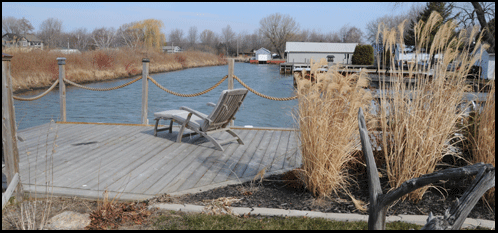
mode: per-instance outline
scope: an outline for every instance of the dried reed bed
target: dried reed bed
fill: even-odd
[[[471,67],[481,54],[475,54],[481,43],[479,38],[473,51],[467,46],[470,42],[464,37],[453,37],[452,32],[457,26],[451,21],[442,25],[438,30],[430,48],[429,44],[432,28],[441,21],[441,16],[434,11],[423,28],[421,21],[415,26],[416,42],[416,55],[420,56],[422,49],[429,52],[428,66],[421,66],[417,63],[409,66],[407,71],[399,70],[395,76],[399,81],[381,93],[381,107],[378,118],[382,129],[382,135],[381,144],[386,163],[386,169],[391,189],[397,188],[405,181],[425,174],[432,173],[445,155],[455,155],[449,148],[449,142],[457,140],[455,133],[459,131],[457,124],[464,117],[464,109],[470,105],[463,99],[465,91],[470,87],[464,82]],[[396,43],[403,44],[402,29],[403,31],[403,23],[396,29],[390,30],[383,29],[384,38],[382,42],[386,48],[393,47]],[[429,187],[425,187],[412,192],[404,197],[414,201],[420,200]],[[417,78],[416,84],[407,88],[402,81],[402,72],[409,73],[411,78]],[[432,72],[434,77],[428,78],[421,75],[413,76],[413,71]],[[447,70],[449,63],[458,64],[459,69],[452,71]],[[439,60],[433,60],[435,54],[442,54],[443,58]],[[474,38],[478,30],[475,27],[470,38]],[[391,67],[394,67],[394,59],[391,55]],[[464,48],[460,52],[458,48]]]
[[[337,66],[326,73],[318,73],[317,71],[320,66],[328,63],[323,59],[315,64],[311,59],[311,76],[316,77],[317,83],[313,85],[310,80],[296,76],[298,101],[298,109],[296,118],[299,124],[303,166],[298,176],[305,184],[308,190],[316,196],[326,196],[343,191],[347,192],[351,180],[348,171],[349,166],[355,159],[354,153],[358,151],[360,142],[357,136],[358,132],[357,114],[359,107],[369,108],[372,97],[369,91],[362,88],[369,84],[365,73],[355,74],[343,76],[337,72]]]
[[[20,50],[3,51],[13,55],[11,66],[11,72],[14,91],[28,90],[33,88],[48,87],[58,78],[58,72],[57,57],[66,57],[66,75],[69,80],[79,83],[107,80],[138,75],[142,73],[142,58],[146,57],[150,59],[150,73],[163,72],[195,67],[219,65],[223,65],[227,62],[217,55],[196,51],[191,51],[174,54],[166,54],[149,50],[141,49],[120,48],[122,49],[87,51],[80,54],[64,54],[55,51],[39,50],[24,51]]]

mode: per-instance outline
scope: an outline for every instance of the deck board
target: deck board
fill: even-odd
[[[192,192],[226,184],[226,182],[236,182],[249,179],[263,168],[276,172],[299,164],[300,152],[294,149],[298,143],[292,136],[297,132],[275,128],[270,129],[258,128],[249,129],[237,128],[233,130],[244,140],[244,145],[239,145],[236,141],[223,144],[224,152],[216,150],[213,144],[204,138],[196,136],[183,138],[181,143],[176,143],[178,128],[174,128],[173,133],[165,131],[159,132],[157,137],[153,136],[153,127],[137,125],[71,124],[49,123],[18,131],[18,135],[24,140],[18,142],[20,158],[19,166],[24,190],[44,194],[47,183],[56,196],[79,196],[87,198],[101,198],[104,188],[112,195],[119,195],[121,200],[141,200],[165,193]],[[230,135],[224,131],[212,135],[219,140],[229,139]],[[55,143],[55,150],[51,149]]]
[[[275,155],[272,162],[270,164],[270,171],[278,170],[283,169],[283,162],[287,148],[289,137],[291,133],[290,131],[285,131],[281,134],[280,138]]]
[[[262,142],[263,138],[266,133],[266,131],[258,131],[248,148],[247,150],[238,162],[236,166],[233,168],[233,172],[231,172],[228,178],[229,179],[238,179],[242,178],[243,173],[246,169],[247,165],[255,153],[258,148],[258,146],[262,144]]]
[[[241,146],[239,146],[228,160],[219,171],[218,173],[212,181],[211,184],[216,183],[218,183],[226,181],[229,175],[233,172],[233,168],[237,165],[240,159],[245,153],[248,149],[256,135],[257,131],[250,131],[249,133],[244,140],[245,142],[246,140],[245,145]]]
[[[241,177],[255,176],[258,171],[260,170],[257,170],[262,159],[267,149],[272,137],[273,133],[273,131],[265,131],[265,133],[259,146],[257,147],[255,152],[246,164],[245,168],[242,173]]]
[[[224,166],[228,166],[227,163],[230,158],[234,155],[236,150],[240,150],[244,147],[234,143],[230,145],[225,151],[222,156],[218,157],[214,157],[209,161],[205,163],[204,169],[199,169],[198,174],[199,172],[200,179],[195,182],[191,181],[183,185],[179,189],[179,191],[193,188],[195,186],[199,186],[199,187],[207,185],[211,183],[215,177]],[[249,130],[244,130],[241,132],[236,132],[240,137],[244,139],[244,142],[247,146],[247,140],[245,139],[249,132],[252,132]]]

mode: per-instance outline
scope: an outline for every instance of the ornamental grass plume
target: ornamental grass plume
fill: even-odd
[[[495,86],[494,82],[490,82],[489,92],[487,93],[486,100],[482,108],[478,106],[478,108],[471,112],[465,122],[463,134],[465,138],[464,143],[464,147],[468,153],[468,160],[469,164],[473,164],[481,162],[495,166]],[[492,188],[485,193],[484,197],[491,205],[495,206],[495,188]]]
[[[359,107],[368,109],[372,98],[371,92],[362,88],[368,85],[366,73],[341,75],[337,70],[337,66],[324,73],[319,73],[319,67],[328,63],[323,59],[319,62],[311,61],[311,74],[313,81],[316,77],[316,83],[305,78],[305,73],[296,79],[297,85],[298,107],[295,118],[299,126],[303,167],[300,176],[307,189],[317,196],[328,196],[333,193],[337,194],[341,190],[346,191],[351,181],[348,169],[355,159],[355,154],[360,146],[360,142],[357,136],[358,132],[357,114]]]
[[[387,174],[391,190],[397,188],[404,182],[410,179],[434,172],[437,164],[441,162],[444,155],[457,156],[450,148],[450,142],[456,141],[458,129],[457,124],[464,117],[464,111],[470,104],[464,98],[465,91],[471,90],[466,81],[466,77],[471,67],[481,55],[476,52],[481,45],[481,37],[477,40],[472,50],[468,38],[474,39],[478,29],[474,27],[470,37],[466,37],[464,32],[457,36],[452,36],[456,26],[452,21],[442,24],[434,35],[430,34],[435,30],[434,26],[443,19],[437,12],[433,12],[427,22],[419,21],[415,27],[415,57],[426,57],[424,63],[413,61],[408,65],[408,70],[400,69],[392,72],[391,79],[397,80],[391,86],[382,88],[380,104],[381,107],[377,117],[380,123],[382,132],[381,146],[385,157]],[[401,47],[400,51],[404,51],[403,38],[403,23],[396,29],[389,30],[384,28],[382,32],[384,37],[382,42],[385,48],[392,48],[398,43]],[[428,186],[409,193],[401,199],[407,198],[416,202],[421,200]],[[403,81],[403,74],[416,79],[415,84],[407,86]],[[390,56],[391,67],[394,67],[394,56]],[[458,67],[455,69],[447,69],[453,65]],[[425,55],[422,51],[429,51]]]

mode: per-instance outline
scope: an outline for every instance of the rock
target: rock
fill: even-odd
[[[64,212],[59,214],[55,216],[50,219],[46,228],[52,230],[83,230],[86,226],[90,224],[91,221],[89,217],[89,214],[81,214],[76,212],[70,211],[66,211]]]

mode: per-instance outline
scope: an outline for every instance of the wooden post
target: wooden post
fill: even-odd
[[[148,124],[147,114],[148,104],[148,82],[149,68],[149,64],[150,60],[147,58],[143,58],[142,61],[143,65],[142,78],[142,110],[141,114],[142,124]]]
[[[234,73],[234,59],[228,59],[228,90],[230,90],[234,89],[233,77]],[[234,126],[234,120],[231,120],[229,125],[232,126]]]
[[[12,85],[10,70],[11,61],[12,55],[2,53],[2,151],[5,161],[7,183],[10,184],[13,180],[16,173],[19,174],[19,154],[17,144],[17,138],[15,118],[15,112],[13,104]],[[15,189],[15,195],[16,201],[22,201],[22,186],[20,181]]]
[[[66,122],[66,91],[65,84],[63,79],[65,78],[65,70],[66,58],[62,57],[58,57],[57,59],[59,67],[59,83],[60,103],[60,119],[62,122]]]
[[[228,59],[228,90],[232,90],[234,87],[233,79],[234,71],[234,59]]]

